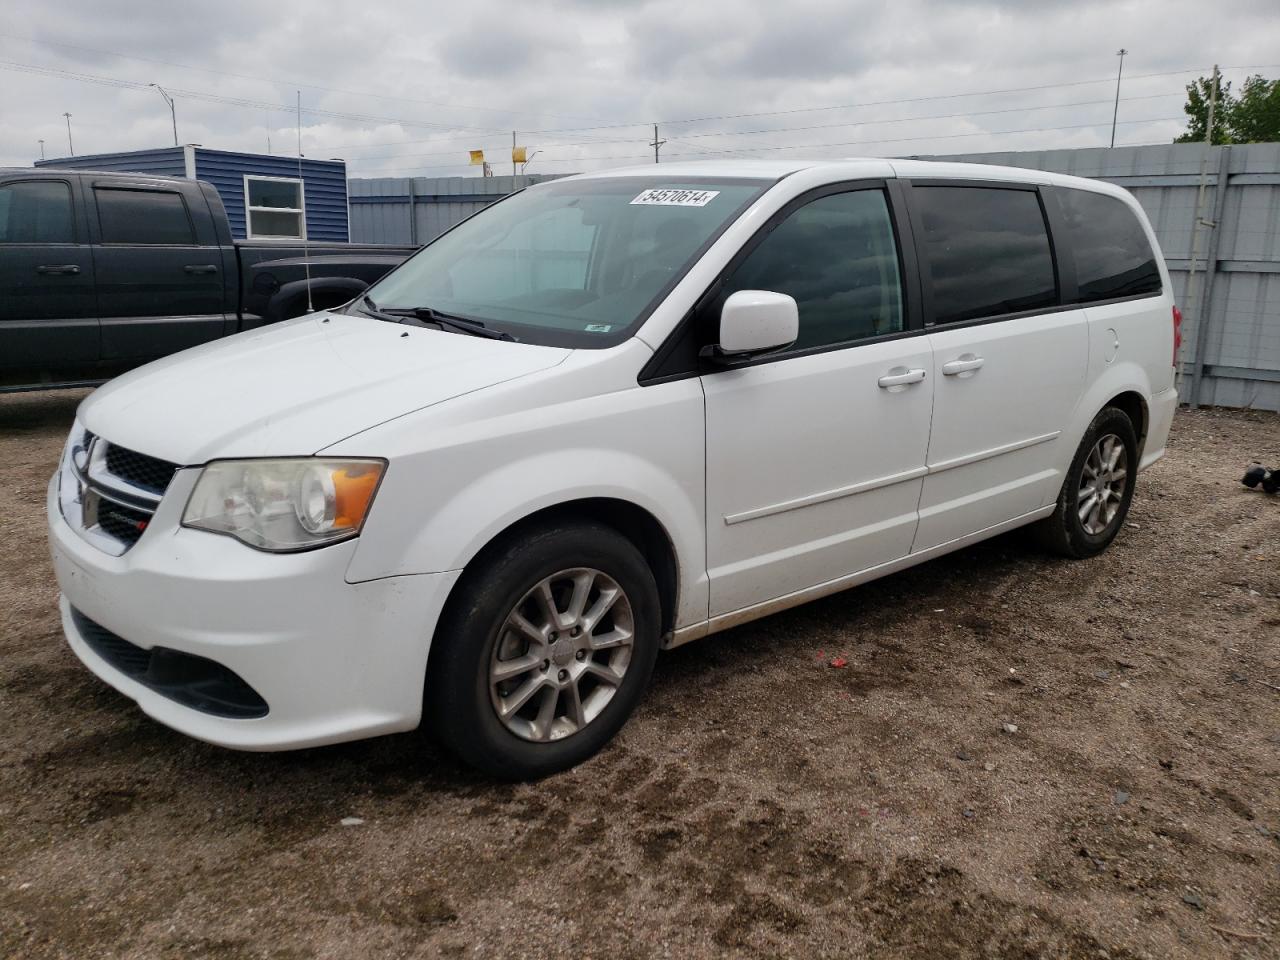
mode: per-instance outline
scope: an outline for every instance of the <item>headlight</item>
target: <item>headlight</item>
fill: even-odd
[[[206,465],[186,506],[182,526],[231,535],[252,547],[270,551],[294,551],[320,546],[354,537],[359,533],[386,465],[382,460],[343,460],[308,458],[268,460],[216,461]]]

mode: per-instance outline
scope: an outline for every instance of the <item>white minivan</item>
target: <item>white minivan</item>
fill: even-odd
[[[159,361],[113,381],[82,403],[47,501],[65,637],[86,666],[160,722],[214,744],[261,751],[317,745],[424,727],[465,760],[497,777],[534,778],[585,760],[615,735],[642,696],[660,648],[675,646],[1033,523],[1049,547],[1078,559],[1103,551],[1123,526],[1137,472],[1162,456],[1177,400],[1173,374],[1181,321],[1149,221],[1128,192],[1104,183],[1021,169],[868,158],[864,161],[673,164],[571,177],[537,185],[493,204],[436,239],[347,307],[248,332]]]

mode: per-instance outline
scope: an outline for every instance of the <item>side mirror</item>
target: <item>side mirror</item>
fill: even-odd
[[[798,335],[799,316],[796,301],[790,296],[770,291],[742,290],[732,294],[725,300],[721,312],[719,328],[719,341],[709,358],[731,364],[734,359],[746,359],[758,354],[782,348],[794,343]]]

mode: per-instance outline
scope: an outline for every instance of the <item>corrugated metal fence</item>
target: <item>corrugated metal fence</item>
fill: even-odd
[[[530,184],[557,178],[557,174],[517,176],[425,178],[383,178],[353,179],[349,181],[350,232],[352,243],[424,244],[483,207]]]
[[[1182,359],[1182,401],[1192,403],[1280,410],[1280,144],[1256,144],[1225,147],[1181,144],[1156,146],[974,154],[929,158],[1024,167],[1107,180],[1131,191],[1149,215],[1167,261],[1184,318]],[[1187,297],[1202,159],[1205,163],[1207,188],[1201,212],[1196,277],[1191,297]]]
[[[1180,144],[1138,147],[976,154],[933,158],[1034,168],[1106,180],[1129,189],[1147,211],[1166,257],[1185,320],[1182,356],[1182,399],[1186,402],[1280,410],[1280,143],[1207,148],[1202,145]],[[391,243],[424,243],[494,199],[549,176],[532,177],[373,179],[350,181],[351,237],[354,242]],[[1207,186],[1201,220],[1193,297],[1187,297],[1202,159],[1205,164]],[[1200,302],[1209,305],[1203,321]]]

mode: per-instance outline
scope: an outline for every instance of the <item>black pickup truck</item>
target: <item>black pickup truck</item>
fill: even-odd
[[[99,382],[142,363],[226,335],[308,312],[308,269],[311,305],[317,310],[345,303],[408,256],[414,248],[287,241],[233,241],[221,198],[212,186],[200,181],[142,175],[44,169],[0,169],[0,391]]]

